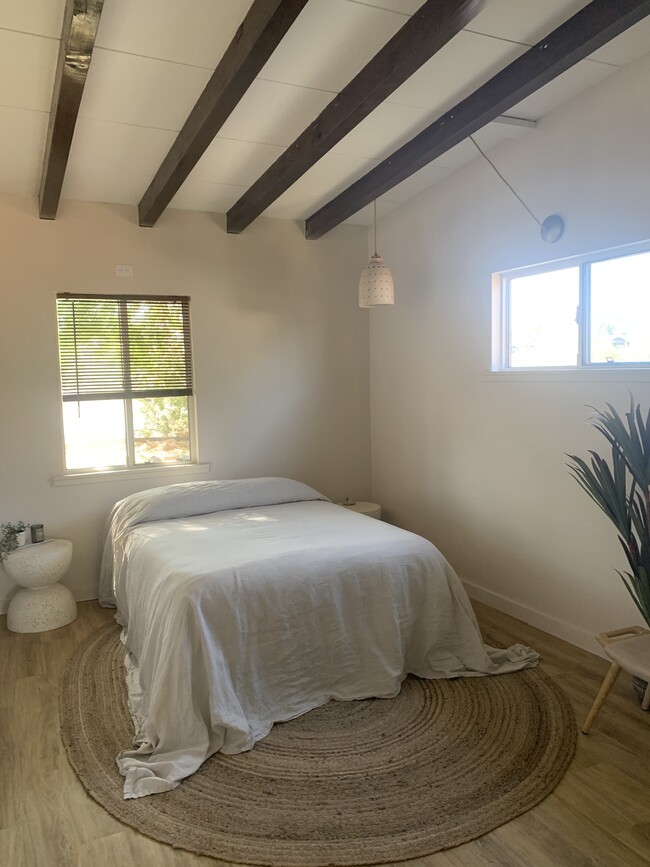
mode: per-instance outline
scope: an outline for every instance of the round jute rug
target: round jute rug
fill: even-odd
[[[415,858],[474,839],[533,807],[552,791],[568,767],[575,749],[575,720],[567,698],[549,678],[537,669],[499,676],[430,681],[409,677],[397,698],[331,702],[295,720],[280,724],[250,752],[233,756],[215,755],[173,791],[124,802],[115,756],[131,742],[133,731],[126,700],[122,648],[117,627],[109,624],[89,637],[76,651],[66,667],[61,690],[62,737],[71,762],[88,792],[116,818],[153,838],[184,849],[230,861],[277,867],[373,864]]]

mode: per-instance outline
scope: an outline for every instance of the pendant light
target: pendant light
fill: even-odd
[[[374,247],[375,251],[368,264],[361,273],[359,284],[359,306],[365,308],[383,305],[394,305],[394,286],[391,272],[377,252],[377,213],[375,200],[373,204],[374,210]]]
[[[479,152],[494,170],[495,172],[511,191],[539,226],[542,239],[547,243],[555,243],[563,236],[564,230],[564,223],[563,218],[556,214],[550,215],[541,222],[501,173],[481,148],[471,134],[469,137]]]

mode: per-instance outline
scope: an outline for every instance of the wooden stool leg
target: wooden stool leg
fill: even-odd
[[[647,685],[642,703],[642,709],[645,711],[650,709],[650,680]]]
[[[584,734],[588,733],[596,717],[608,694],[615,682],[622,668],[613,661],[596,697],[585,722],[582,728]]]

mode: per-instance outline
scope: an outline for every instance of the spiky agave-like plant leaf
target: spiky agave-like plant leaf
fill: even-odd
[[[609,462],[595,451],[590,451],[590,463],[575,455],[566,455],[570,460],[568,466],[572,476],[615,526],[631,571],[618,573],[646,622],[650,625],[650,409],[645,417],[631,396],[630,409],[625,415],[625,422],[611,404],[606,404],[607,410],[593,409],[595,414],[591,421],[592,426],[604,436],[611,448],[611,458]]]
[[[620,451],[631,474],[639,487],[646,489],[650,487],[650,409],[645,421],[641,412],[640,405],[635,405],[631,396],[630,410],[625,414],[626,423],[611,404],[606,404],[608,410],[600,411],[593,408],[596,414],[592,420],[593,427],[606,437],[612,446]]]
[[[630,530],[630,516],[628,506],[626,465],[619,451],[612,446],[612,459],[613,473],[605,459],[591,450],[591,466],[578,456],[568,455],[573,463],[568,465],[574,478],[614,524],[621,536],[628,538]]]

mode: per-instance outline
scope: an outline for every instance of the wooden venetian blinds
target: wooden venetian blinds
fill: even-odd
[[[190,332],[189,298],[184,296],[94,295],[62,293],[57,296],[57,312],[62,395],[64,401],[69,401],[189,395],[193,394],[193,379]]]

